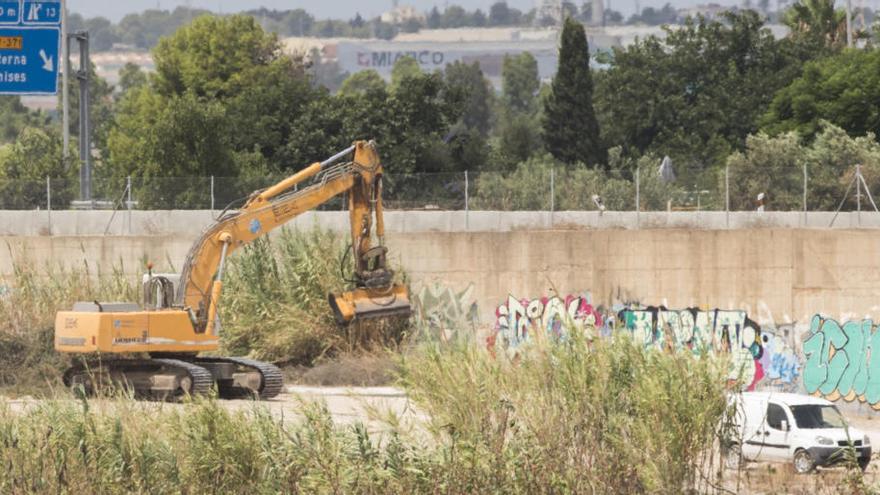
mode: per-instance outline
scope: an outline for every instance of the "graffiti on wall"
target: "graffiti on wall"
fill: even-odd
[[[830,400],[836,400],[842,398],[847,401],[858,400],[869,403],[874,409],[880,410],[880,352],[875,356],[872,349],[880,349],[880,332],[870,319],[842,323],[817,315],[812,318],[809,331],[803,340],[803,351],[805,359],[803,377],[804,388],[808,393],[820,395]]]
[[[487,340],[487,344],[493,351],[499,347],[508,353],[515,353],[520,346],[536,336],[564,339],[567,327],[583,331],[590,335],[603,325],[603,316],[590,303],[589,295],[570,295],[563,297],[556,296],[533,299],[519,299],[509,294],[507,301],[496,308],[495,315],[496,319],[494,331]]]
[[[523,346],[536,337],[564,340],[568,331],[580,331],[589,338],[610,336],[616,331],[625,331],[646,348],[693,353],[697,356],[723,353],[732,356],[729,378],[742,380],[747,389],[772,388],[789,391],[795,389],[800,373],[800,362],[797,354],[787,342],[790,329],[770,327],[765,331],[742,310],[702,310],[695,308],[672,310],[663,307],[615,308],[611,313],[591,304],[589,295],[572,295],[522,299],[509,294],[507,301],[496,307],[494,331],[487,339],[487,346],[492,353],[501,352],[514,357]]]
[[[476,326],[479,318],[477,306],[474,296],[474,284],[469,284],[463,289],[457,291],[438,282],[413,287],[411,299],[417,328],[422,332],[422,336],[432,339],[448,340],[454,337],[459,330],[468,329],[472,331]]]
[[[765,372],[764,351],[760,325],[749,319],[745,311],[716,309],[705,311],[694,308],[679,310],[671,310],[661,307],[651,307],[642,309],[630,309],[622,311],[620,317],[624,329],[630,332],[635,342],[643,344],[647,348],[691,352],[696,355],[721,353],[730,354],[732,358],[729,379],[741,379],[748,390],[754,390],[757,384],[764,378]]]

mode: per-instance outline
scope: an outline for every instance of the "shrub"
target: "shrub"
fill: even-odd
[[[677,187],[661,182],[658,171],[660,160],[648,155],[637,160],[626,160],[621,155],[618,147],[609,151],[609,159],[612,167],[611,171],[588,168],[582,165],[566,165],[545,154],[531,158],[521,163],[510,173],[482,172],[477,177],[475,191],[471,203],[474,210],[551,210],[551,169],[554,175],[554,195],[553,208],[558,211],[575,210],[597,210],[592,195],[599,195],[608,211],[630,211],[635,209],[635,183],[628,178],[637,166],[640,171],[640,205],[642,209],[665,209],[668,200],[680,193]]]

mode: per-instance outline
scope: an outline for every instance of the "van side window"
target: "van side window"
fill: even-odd
[[[782,421],[786,421],[788,419],[784,410],[781,406],[776,404],[770,403],[767,410],[767,422],[768,426],[775,429],[780,430],[782,429]]]

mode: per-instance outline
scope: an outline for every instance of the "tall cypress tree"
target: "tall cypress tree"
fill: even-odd
[[[557,72],[551,86],[551,93],[546,101],[543,124],[544,140],[547,150],[556,158],[567,163],[583,162],[589,166],[604,166],[607,161],[607,151],[601,142],[599,126],[592,103],[593,83],[589,63],[589,49],[583,25],[569,17],[565,21],[562,33]]]

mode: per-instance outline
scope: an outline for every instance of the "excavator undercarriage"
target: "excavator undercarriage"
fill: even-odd
[[[189,355],[159,355],[144,359],[127,358],[121,357],[105,359],[80,360],[64,373],[63,381],[66,386],[75,389],[79,387],[90,396],[103,391],[124,390],[139,398],[166,400],[210,394],[214,387],[220,399],[238,399],[251,398],[268,399],[276,396],[282,391],[283,379],[280,369],[271,364],[245,358],[227,357],[200,357]]]

